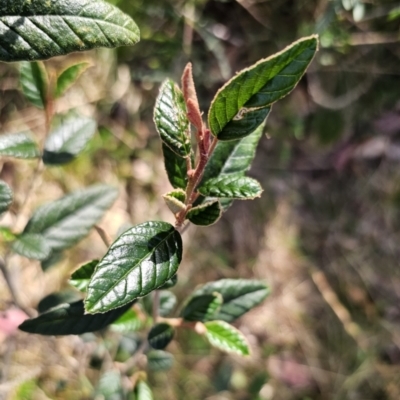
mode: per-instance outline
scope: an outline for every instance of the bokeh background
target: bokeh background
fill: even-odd
[[[400,2],[386,0],[113,0],[116,5],[133,17],[141,29],[142,41],[134,47],[75,54],[46,62],[47,68],[54,70],[78,60],[90,60],[93,65],[57,105],[58,113],[74,109],[97,118],[100,130],[82,156],[67,166],[47,169],[28,205],[31,210],[68,192],[99,181],[120,186],[120,197],[100,225],[113,237],[124,224],[156,219],[173,221],[160,196],[170,189],[163,166],[160,143],[151,116],[160,83],[168,76],[178,81],[186,62],[192,61],[200,103],[205,113],[217,89],[235,72],[279,50],[300,37],[314,33],[320,34],[320,50],[310,69],[293,93],[273,107],[250,174],[261,182],[265,190],[262,198],[249,202],[236,202],[216,225],[208,228],[192,227],[185,232],[185,253],[174,292],[181,300],[198,284],[225,277],[264,279],[271,287],[272,294],[263,304],[239,320],[237,327],[247,336],[252,348],[252,356],[244,359],[213,350],[196,334],[183,330],[169,347],[176,360],[169,370],[147,372],[156,400],[332,400],[399,400],[400,396]],[[2,315],[0,338],[0,399],[124,399],[112,385],[129,385],[129,377],[118,377],[116,365],[134,354],[136,336],[111,332],[81,337],[45,338],[12,330],[10,320],[21,318],[12,306],[4,283],[0,279],[0,304]],[[66,288],[69,275],[77,266],[104,253],[105,247],[95,232],[44,273],[39,265],[16,256],[11,259],[11,268],[26,307],[34,307],[46,294]],[[0,64],[0,129],[2,133],[30,129],[42,140],[44,116],[25,102],[18,86],[18,64]],[[0,174],[17,192],[13,208],[2,220],[0,225],[12,227],[32,175],[33,163],[0,159]]]

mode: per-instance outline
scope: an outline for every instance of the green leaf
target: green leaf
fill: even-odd
[[[87,297],[85,301],[86,309],[89,313],[104,312],[123,305],[147,294],[163,285],[176,273],[182,257],[182,241],[179,232],[170,224],[163,222],[147,222],[136,226],[123,233],[111,246],[105,256],[99,263],[88,287]]]
[[[249,355],[250,353],[249,346],[246,339],[244,337],[238,330],[231,325],[224,321],[210,321],[205,323],[206,330],[206,334],[205,334],[211,345],[224,351],[234,353],[241,355]]]
[[[162,286],[161,285],[160,290],[168,289],[173,287],[177,284],[178,280],[178,275],[176,274]],[[167,292],[170,293],[172,292]]]
[[[40,314],[44,313],[52,308],[56,307],[62,304],[75,302],[81,300],[81,295],[74,290],[68,289],[58,292],[49,294],[40,301],[37,308]]]
[[[273,103],[290,93],[298,83],[317,51],[318,41],[317,35],[313,35],[299,40],[287,47],[282,51],[268,58],[261,60],[252,66],[239,72],[236,76],[226,83],[217,93],[211,104],[208,117],[209,124],[212,134],[220,140],[232,140],[244,137],[253,132],[266,118]]]
[[[174,215],[185,209],[186,207],[184,203],[185,201],[185,192],[181,189],[176,189],[176,190],[169,192],[166,194],[162,196],[166,204],[170,210]]]
[[[174,309],[177,303],[177,299],[175,295],[171,292],[166,290],[159,290],[159,315],[163,317],[169,316]],[[154,295],[150,294],[142,298],[142,302],[145,310],[149,315],[152,315],[153,305],[153,296]],[[172,279],[171,279],[166,282],[170,282]],[[162,287],[166,286],[164,284]]]
[[[255,180],[249,177],[245,177],[241,174],[232,174],[230,175],[211,179],[198,188],[198,191],[204,196],[222,198],[229,198],[246,200],[247,199],[253,199],[261,196],[262,189],[259,183]]]
[[[154,398],[152,392],[150,388],[146,382],[142,380],[139,380],[135,387],[135,396],[136,394],[135,400],[154,400]]]
[[[217,292],[210,294],[203,294],[196,296],[191,297],[191,298],[184,308],[181,313],[181,317],[186,320],[191,321],[207,321],[214,318],[215,315],[221,307],[223,302],[222,296]]]
[[[47,258],[41,262],[41,267],[43,271],[46,271],[57,264],[64,259],[64,255],[62,251],[52,251],[48,258]]]
[[[187,167],[185,159],[176,155],[167,145],[163,143],[162,147],[164,158],[164,163],[168,178],[172,186],[175,188],[185,189],[188,181],[187,176]]]
[[[37,107],[43,109],[45,106],[47,101],[48,79],[43,63],[39,62],[32,62],[24,61],[20,63],[20,82],[23,94],[24,94],[27,100]],[[0,23],[0,41],[1,45],[0,50],[0,60],[7,61],[2,59],[2,54],[4,49],[4,45],[7,43],[7,39],[4,39],[6,35],[4,32],[4,25]],[[2,14],[0,9],[0,22],[3,22]],[[14,32],[11,28],[8,32]],[[17,60],[9,60],[13,62]]]
[[[41,261],[46,259],[50,256],[51,250],[47,243],[45,238],[42,235],[34,233],[28,233],[19,235],[12,245],[12,250],[16,253],[30,259],[40,260]]]
[[[96,121],[92,119],[84,117],[72,117],[63,122],[57,129],[50,133],[45,142],[43,158],[44,163],[50,165],[56,165],[68,163],[74,159],[84,148],[88,141],[92,138],[96,131],[97,127]]]
[[[96,390],[96,394],[94,397],[95,399],[114,400],[118,400],[123,398],[123,391],[121,375],[120,371],[113,369],[115,370],[110,370],[105,372],[100,378]]]
[[[93,260],[83,265],[72,274],[69,280],[69,284],[77,289],[82,292],[86,292],[88,285],[93,274],[95,269],[99,262],[99,260]]]
[[[169,353],[162,350],[152,350],[147,354],[148,364],[148,369],[156,372],[169,370],[172,366],[174,361],[173,356]]]
[[[68,67],[58,76],[56,84],[55,93],[55,97],[57,98],[62,96],[76,81],[91,65],[89,62],[83,62],[72,65]]]
[[[23,233],[37,233],[42,234],[53,251],[57,251],[68,248],[74,245],[87,235],[91,229],[102,217],[115,200],[118,194],[117,189],[107,185],[97,185],[69,194],[58,200],[40,207],[34,212]]]
[[[0,136],[0,155],[7,156],[24,159],[37,158],[41,155],[37,145],[27,133],[16,133],[14,134],[5,134]]]
[[[167,78],[161,86],[159,95],[156,101],[154,112],[154,119],[157,130],[163,142],[175,153],[181,157],[189,157],[191,152],[190,133],[190,124],[187,116],[185,103],[182,92],[176,84],[171,80]]]
[[[11,242],[15,240],[16,240],[17,237],[9,227],[4,226],[0,226],[0,235],[1,235],[4,242]],[[0,188],[1,186],[1,180],[0,182]],[[1,199],[0,201],[1,203]]]
[[[101,314],[92,315],[85,313],[83,300],[68,304],[62,304],[35,318],[24,321],[18,328],[24,332],[46,335],[68,335],[72,334],[77,335],[89,332],[97,331],[103,329],[121,316],[131,305],[131,303],[117,309]]]
[[[112,323],[110,327],[113,331],[121,333],[126,333],[138,331],[143,325],[141,320],[136,310],[131,308],[115,321]]]
[[[117,8],[101,0],[54,0],[50,1],[38,0],[33,1],[17,0],[5,0],[0,7],[0,61],[38,60],[99,47],[112,47],[133,45],[139,41],[139,30],[133,20]]]
[[[153,326],[149,332],[148,337],[148,341],[150,345],[153,349],[161,350],[165,349],[168,345],[173,339],[175,333],[175,329],[167,323],[160,323]]]
[[[0,180],[0,215],[7,211],[11,204],[13,200],[13,193],[9,186],[4,182],[5,181]]]
[[[190,210],[187,215],[187,219],[191,222],[197,225],[204,226],[208,226],[213,224],[217,222],[220,218],[222,214],[222,210],[219,200],[214,200],[216,201],[212,201],[204,203],[191,209]]]
[[[235,279],[222,279],[217,281],[208,283],[196,290],[192,295],[194,297],[217,292],[221,294],[223,298],[223,303],[218,313],[213,317],[216,319],[228,322],[232,322],[262,302],[269,294],[269,288],[262,282],[257,280]]]

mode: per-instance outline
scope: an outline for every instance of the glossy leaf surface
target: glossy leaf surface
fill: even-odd
[[[175,333],[175,329],[167,323],[160,323],[153,326],[149,332],[148,337],[148,341],[150,345],[153,349],[160,350],[164,350],[173,339]]]
[[[82,51],[100,47],[112,47],[132,45],[139,41],[139,31],[133,20],[117,8],[101,0],[54,0],[50,1],[42,0],[27,1],[23,0],[3,0],[0,6],[0,61],[39,60],[78,51]]]
[[[223,299],[221,295],[217,292],[210,294],[202,294],[191,298],[184,308],[181,313],[181,317],[189,321],[207,321],[213,319],[222,305]]]
[[[167,145],[163,143],[162,147],[164,158],[164,163],[168,178],[172,186],[175,188],[185,189],[187,185],[187,167],[185,159],[176,155]]]
[[[62,304],[35,318],[24,321],[18,328],[24,332],[46,335],[68,335],[72,334],[76,335],[101,330],[119,318],[132,304],[128,304],[123,307],[101,314],[91,315],[85,313],[83,300],[68,304]]]
[[[90,66],[91,64],[87,62],[83,62],[72,65],[68,67],[58,76],[56,84],[55,93],[55,97],[59,97],[63,95],[76,81]]]
[[[211,104],[208,117],[209,124],[212,134],[216,136],[221,140],[234,140],[251,134],[267,117],[271,104],[290,93],[301,78],[317,51],[318,41],[317,36],[311,36],[299,40],[287,47],[282,51],[268,58],[261,60],[254,65],[241,71],[218,91]]]
[[[27,100],[37,107],[43,109],[45,106],[47,101],[48,79],[44,65],[40,62],[32,62],[24,61],[20,63],[20,82],[23,94],[24,94]],[[0,42],[2,46],[0,49],[0,60],[3,47],[2,34],[2,19],[0,13]]]
[[[173,152],[182,157],[186,157],[190,155],[191,150],[190,135],[190,125],[186,113],[186,107],[182,93],[178,86],[171,80],[167,79],[161,86],[159,95],[156,102],[154,110],[154,120],[161,139]]]
[[[50,256],[51,250],[46,240],[42,235],[34,233],[28,233],[24,234],[21,234],[12,245],[12,250],[16,253],[30,259],[40,260],[41,261],[46,259]]]
[[[88,141],[92,138],[96,131],[97,127],[96,121],[92,119],[84,117],[74,117],[66,120],[56,129],[50,133],[45,142],[43,158],[44,163],[50,165],[56,165],[68,163],[74,159],[84,148]]]
[[[14,134],[6,134],[0,135],[0,155],[4,156],[8,156],[16,158],[26,159],[37,158],[41,155],[37,145],[30,136],[26,133],[16,133]]]
[[[242,333],[235,328],[231,325],[224,321],[210,321],[205,323],[206,330],[206,336],[209,341],[211,345],[224,351],[234,353],[241,355],[249,355],[250,353],[249,347],[247,342]]]
[[[269,294],[269,288],[262,282],[257,280],[235,279],[222,279],[217,281],[208,283],[196,290],[192,295],[193,297],[217,292],[221,294],[223,298],[223,303],[219,311],[214,317],[216,319],[228,322],[232,322],[262,302]]]
[[[242,176],[242,174],[234,174],[227,176],[223,176],[216,178],[212,178],[198,188],[198,191],[204,196],[221,198],[244,199],[253,199],[260,196],[262,192],[262,189],[259,183],[255,180],[251,178]]]
[[[7,211],[13,200],[13,193],[9,186],[4,182],[5,181],[0,180],[0,215]]]
[[[194,207],[188,212],[187,217],[188,220],[196,225],[205,226],[212,225],[218,221],[222,214],[222,210],[219,200],[207,202],[195,207]]]
[[[83,265],[72,274],[69,280],[69,284],[77,289],[82,292],[86,292],[88,285],[96,267],[99,261],[100,260],[93,260]]]
[[[61,250],[71,247],[88,234],[90,230],[103,216],[116,199],[118,192],[115,188],[107,185],[95,185],[86,189],[69,194],[58,200],[40,207],[34,212],[23,233],[37,233],[42,234],[53,251]]]
[[[85,303],[87,311],[91,313],[102,312],[121,306],[158,288],[175,275],[182,257],[182,241],[179,232],[171,225],[166,222],[148,222],[135,226],[124,233],[113,243],[104,257],[99,263],[88,287],[87,297]]]

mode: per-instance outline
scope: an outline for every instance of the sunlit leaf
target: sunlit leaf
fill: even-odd
[[[136,310],[131,308],[120,317],[114,322],[109,326],[113,331],[121,333],[125,333],[134,332],[138,330],[142,327],[143,323]]]
[[[70,66],[61,72],[57,79],[55,91],[55,97],[59,97],[63,95],[65,91],[67,91],[85,71],[89,68],[91,64],[87,62],[82,62]]]
[[[186,305],[181,312],[181,317],[189,321],[207,321],[213,319],[218,312],[222,305],[223,301],[223,297],[217,292],[210,294],[201,294],[197,296],[192,296]]]
[[[38,147],[29,134],[25,133],[16,133],[14,134],[6,134],[0,135],[0,155],[7,156],[24,159],[37,158],[41,155]]]
[[[164,158],[164,163],[168,178],[171,184],[174,188],[178,188],[185,189],[187,185],[187,167],[185,159],[176,155],[168,146],[163,143],[162,147]]]
[[[309,37],[303,38],[292,44],[280,52],[258,62],[252,66],[239,72],[236,76],[226,83],[217,93],[211,104],[208,117],[209,124],[212,134],[216,136],[221,140],[232,140],[244,137],[252,133],[266,118],[273,103],[290,93],[300,80],[317,51],[318,37],[314,35]]]
[[[13,200],[13,193],[9,186],[4,182],[5,181],[0,180],[0,215],[7,211]]]
[[[43,64],[40,62],[32,62],[24,61],[20,63],[20,82],[23,93],[28,101],[38,108],[44,108],[47,101],[48,79],[46,71]],[[4,48],[2,37],[7,36],[2,33],[3,27],[1,23],[3,19],[1,17],[1,7],[0,9],[0,41],[1,45],[0,50],[0,61],[2,58],[2,51]],[[9,29],[12,33],[13,30]]]
[[[28,233],[19,235],[12,245],[12,250],[16,253],[30,259],[40,260],[44,260],[48,258],[51,252],[51,249],[47,243],[46,239],[40,234],[32,233]]]
[[[205,323],[206,330],[206,334],[205,334],[211,345],[224,351],[234,353],[241,355],[249,355],[250,353],[249,346],[246,340],[240,331],[239,331],[231,325],[224,321],[210,321]]]
[[[182,241],[179,232],[171,225],[166,222],[148,222],[135,226],[124,233],[112,244],[107,253],[99,263],[89,285],[85,302],[86,310],[91,313],[102,312],[124,305],[138,297],[142,297],[161,286],[176,274],[182,255]]]
[[[98,47],[112,47],[132,45],[139,41],[139,30],[133,20],[117,8],[102,0],[54,0],[50,1],[40,0],[27,1],[23,0],[4,0],[0,6],[0,61],[12,61],[45,59],[55,56],[67,54],[72,52],[88,50]]]
[[[46,140],[44,147],[43,160],[45,164],[54,165],[64,164],[73,160],[84,148],[88,141],[92,138],[96,131],[97,127],[96,121],[90,118],[82,117],[72,117],[62,122],[62,124],[56,129],[50,133]]]
[[[135,396],[136,394],[135,400],[154,400],[154,398],[152,392],[150,388],[146,382],[140,379],[135,388]]]
[[[83,265],[72,274],[69,280],[69,284],[77,289],[82,292],[86,292],[88,285],[96,267],[99,261],[100,260],[93,260]]]

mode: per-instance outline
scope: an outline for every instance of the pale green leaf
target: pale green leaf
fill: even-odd
[[[187,215],[187,219],[191,222],[197,225],[204,226],[208,226],[213,224],[217,222],[220,218],[222,214],[222,209],[219,200],[214,200],[201,204],[198,206],[191,208]]]
[[[85,302],[86,309],[89,313],[104,312],[123,305],[147,294],[163,285],[176,273],[182,257],[182,241],[179,232],[171,225],[166,222],[148,222],[135,226],[124,233],[112,244],[107,253],[97,266],[89,285]]]
[[[208,117],[209,124],[212,134],[217,136],[219,140],[232,140],[244,137],[252,133],[266,118],[273,103],[290,93],[300,80],[317,51],[318,37],[314,35],[309,37],[303,38],[287,47],[280,52],[268,58],[261,60],[252,66],[239,72],[236,76],[226,83],[217,93],[211,104]]]
[[[13,193],[9,186],[4,182],[5,181],[0,180],[0,215],[7,211],[11,204],[13,200]]]
[[[102,400],[119,400],[123,398],[123,389],[121,375],[120,371],[115,369],[107,370],[100,378],[96,390],[96,396],[92,397],[95,399]]]
[[[96,223],[100,220],[116,199],[118,192],[116,188],[106,185],[97,185],[69,194],[58,200],[40,207],[34,212],[23,233],[38,233],[45,237],[47,243],[53,251],[57,251],[71,247],[85,237]]]
[[[73,160],[84,148],[88,141],[92,138],[96,131],[97,127],[96,121],[90,118],[82,117],[72,117],[62,122],[60,126],[49,134],[46,140],[44,147],[43,160],[45,164],[54,165],[64,164]]]
[[[201,294],[196,296],[192,296],[186,305],[181,312],[181,317],[186,320],[191,321],[207,321],[215,318],[214,317],[218,312],[222,305],[223,301],[222,295],[217,292],[210,294]]]
[[[161,323],[154,325],[151,329],[148,334],[148,341],[150,345],[153,349],[161,350],[165,349],[168,345],[173,339],[175,333],[175,329],[167,323]]]
[[[41,261],[47,259],[50,255],[51,249],[47,243],[46,239],[40,234],[32,233],[26,233],[18,236],[12,245],[12,250],[16,253],[30,259],[40,260]]]
[[[143,323],[136,310],[131,308],[115,321],[111,324],[110,329],[116,332],[123,333],[135,332],[142,328]]]
[[[38,147],[29,134],[25,133],[16,133],[14,134],[6,134],[0,135],[0,155],[7,156],[24,159],[37,158],[41,155]]]
[[[68,66],[65,70],[61,72],[57,79],[55,91],[55,97],[57,98],[62,96],[76,81],[91,65],[89,62],[83,62]]]
[[[249,177],[245,177],[241,174],[232,174],[227,176],[222,176],[210,179],[199,187],[198,191],[204,196],[221,198],[240,199],[242,200],[253,199],[261,196],[262,189],[259,183],[255,180]]]
[[[156,372],[169,370],[172,366],[174,361],[173,356],[169,353],[162,350],[151,350],[147,355],[148,365],[148,369]]]
[[[167,145],[163,143],[162,147],[164,158],[164,163],[168,178],[171,184],[174,188],[178,188],[185,189],[188,181],[187,176],[187,165],[185,159],[175,154]]]
[[[132,45],[139,41],[139,29],[131,18],[112,5],[102,0],[34,0],[30,1],[22,0],[3,0],[0,6],[0,61],[39,60],[78,51],[82,51],[100,47],[112,47]]]
[[[210,321],[205,323],[206,330],[206,334],[205,334],[211,345],[224,351],[241,355],[249,355],[250,353],[249,346],[245,338],[240,331],[235,328],[231,325],[224,321]]]
[[[47,101],[48,79],[43,63],[39,62],[32,62],[24,61],[20,63],[20,82],[23,93],[28,101],[30,102],[35,106],[42,109],[45,107]],[[2,23],[1,12],[0,14],[0,61],[4,44],[2,39],[4,36],[1,31],[5,28]]]
[[[188,157],[191,151],[190,134],[190,124],[186,112],[186,107],[182,93],[178,86],[171,80],[167,79],[161,86],[159,95],[156,102],[154,110],[154,119],[157,130],[163,142],[175,153],[181,157]]]
[[[128,304],[123,307],[105,313],[93,315],[89,314],[85,314],[84,304],[82,300],[69,304],[62,304],[35,318],[24,321],[18,328],[24,332],[46,335],[68,335],[72,334],[76,335],[96,331],[103,329],[121,316],[132,304]]]
[[[232,322],[261,303],[269,295],[270,291],[268,287],[261,281],[256,280],[238,279],[223,279],[216,281],[207,283],[195,291],[192,295],[192,297],[208,294],[212,294],[216,292],[221,294],[223,298],[223,303],[219,311],[214,317],[214,319],[221,320],[228,322]]]
[[[72,274],[69,280],[69,284],[77,289],[82,292],[86,292],[88,285],[96,267],[99,261],[100,260],[93,260],[83,265]]]
[[[186,208],[185,204],[179,200],[175,197],[171,196],[168,194],[162,196],[166,204],[170,210],[174,215],[178,213]]]
[[[135,400],[154,400],[154,398],[152,392],[150,388],[146,382],[140,379],[135,388],[135,396],[136,394]]]

